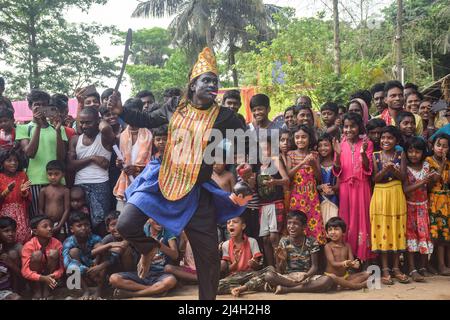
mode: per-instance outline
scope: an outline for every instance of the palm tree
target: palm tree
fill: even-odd
[[[252,25],[258,33],[257,40],[268,40],[271,35],[272,15],[280,11],[280,7],[273,5],[267,5],[261,0],[149,0],[139,3],[131,16],[136,17],[159,17],[175,15],[169,26],[173,38],[173,42],[176,46],[184,49],[191,60],[195,61],[197,54],[205,45],[212,49],[217,48],[226,48],[229,66],[232,68],[234,86],[238,86],[238,76],[235,67],[235,54],[240,50],[249,50],[249,36],[245,27]]]

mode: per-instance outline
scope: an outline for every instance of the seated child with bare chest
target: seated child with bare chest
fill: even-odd
[[[331,217],[326,224],[327,236],[331,241],[325,245],[325,252],[327,260],[326,275],[332,278],[336,285],[340,286],[341,288],[357,290],[367,287],[367,280],[370,275],[368,272],[360,272],[356,273],[351,271],[356,270],[360,268],[360,261],[354,258],[350,245],[343,240],[346,229],[346,224],[340,217]]]
[[[64,165],[59,161],[55,160],[49,162],[46,167],[49,185],[41,189],[39,196],[39,213],[46,216],[52,221],[54,229],[53,230],[53,234],[59,239],[64,238],[68,233],[66,225],[70,210],[70,190],[61,183],[64,176]]]

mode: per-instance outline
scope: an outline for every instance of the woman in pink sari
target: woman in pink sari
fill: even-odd
[[[351,246],[354,255],[365,262],[371,257],[370,232],[370,223],[369,210],[371,195],[371,187],[370,180],[373,166],[372,162],[373,144],[367,137],[360,137],[364,132],[364,127],[362,118],[359,114],[353,113],[345,114],[344,121],[343,138],[341,143],[334,141],[335,159],[335,175],[339,177],[339,216],[347,223],[347,240]]]

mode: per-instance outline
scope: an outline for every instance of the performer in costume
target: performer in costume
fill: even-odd
[[[218,72],[215,57],[209,48],[205,48],[201,53],[191,73],[188,91],[184,99],[174,98],[161,108],[151,113],[144,113],[123,108],[119,99],[115,94],[110,98],[109,105],[112,112],[118,115],[127,123],[135,127],[154,128],[169,122],[169,135],[162,162],[158,160],[151,161],[125,192],[127,203],[119,219],[117,228],[121,235],[133,245],[141,254],[141,259],[138,265],[138,273],[141,278],[145,277],[158,244],[144,235],[143,227],[149,216],[170,231],[178,235],[185,230],[193,251],[199,282],[199,299],[204,300],[215,299],[220,275],[220,260],[217,252],[218,244],[216,226],[242,213],[251,195],[238,197],[220,189],[211,179],[213,166],[203,161],[205,149],[209,142],[209,129],[219,129],[225,138],[225,129],[245,129],[236,114],[230,109],[220,107],[215,101],[218,89]]]

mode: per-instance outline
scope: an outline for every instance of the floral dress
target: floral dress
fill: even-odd
[[[449,227],[450,223],[450,190],[448,182],[450,166],[450,161],[447,161],[440,180],[433,186],[429,196],[429,207],[430,225],[431,239],[436,241],[449,243],[450,241]],[[429,164],[432,171],[439,172],[440,166],[438,162],[432,157],[428,157],[426,160]]]
[[[29,181],[25,172],[19,172],[14,176],[9,176],[0,172],[0,192],[6,189],[9,184],[14,181],[15,183],[15,187],[0,204],[0,217],[9,217],[15,220],[17,224],[16,237],[16,241],[23,244],[31,238],[31,231],[29,224],[28,207],[31,201],[31,194],[28,190],[26,197],[22,196],[20,189],[20,185],[25,181]]]
[[[408,252],[418,252],[421,254],[431,254],[433,251],[433,244],[430,238],[430,220],[428,212],[428,199],[427,186],[423,184],[421,187],[410,193],[406,194],[407,206],[407,230],[406,235]],[[408,183],[411,185],[415,184],[425,179],[430,173],[430,167],[428,162],[424,162],[422,169],[418,171],[410,167],[407,168],[407,175]]]
[[[305,213],[307,217],[307,221],[306,236],[311,236],[315,238],[321,246],[322,245],[326,244],[326,239],[323,221],[320,211],[320,205],[319,194],[317,190],[316,182],[313,169],[310,165],[305,165],[298,170],[295,175],[291,184],[290,209],[293,210],[299,210]],[[295,151],[291,151],[287,154],[290,159],[293,167],[301,162],[304,157],[300,157]]]

